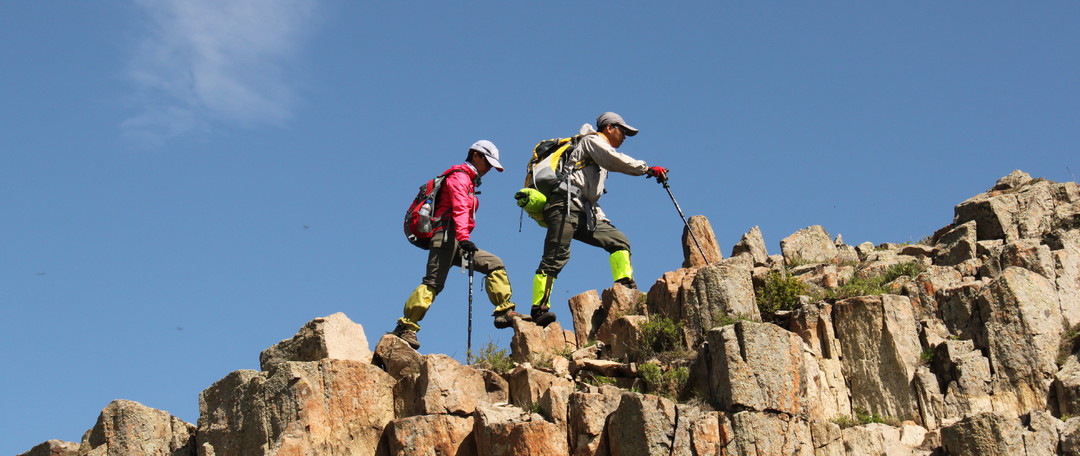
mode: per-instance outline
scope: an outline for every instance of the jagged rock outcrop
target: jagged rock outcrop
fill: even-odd
[[[36,446],[29,451],[19,456],[77,456],[79,451],[79,444],[77,443],[58,440],[49,440]]]
[[[382,336],[372,353],[362,327],[340,314],[315,319],[260,355],[261,371],[243,370],[229,374],[201,393],[198,427],[127,400],[111,403],[80,445],[52,440],[33,448],[28,455],[367,455],[814,455],[1025,455],[1080,454],[1080,417],[1080,378],[1080,186],[1034,179],[1018,170],[954,208],[954,221],[918,244],[847,244],[815,224],[780,241],[782,255],[769,255],[757,226],[747,232],[724,260],[707,220],[696,215],[687,222],[705,249],[704,258],[684,231],[684,267],[663,274],[646,293],[621,286],[579,294],[569,300],[573,332],[555,323],[544,328],[516,318],[509,355],[469,366],[442,354],[420,354],[393,335]],[[785,284],[766,295],[762,289],[778,280]]]
[[[315,319],[308,323],[292,338],[281,342],[263,351],[260,355],[260,366],[263,371],[268,370],[275,364],[290,361],[318,361],[326,358],[371,362],[372,354],[362,326],[349,320],[345,314],[340,312],[329,316]]]
[[[117,400],[109,404],[101,413],[95,426],[86,433],[78,450],[78,455],[93,456],[108,456],[125,454],[155,456],[192,456],[196,454],[195,427],[163,411],[154,409],[133,401]]]
[[[687,226],[683,229],[682,241],[684,257],[683,268],[693,268],[715,263],[723,259],[720,248],[710,223],[704,216],[691,216],[687,221]]]
[[[270,371],[237,371],[218,381],[200,395],[200,415],[197,434],[199,456],[246,454],[341,454],[370,455],[381,454],[383,429],[394,419],[394,381],[390,375],[372,364],[349,360],[324,359],[320,361],[286,362],[275,365]]]

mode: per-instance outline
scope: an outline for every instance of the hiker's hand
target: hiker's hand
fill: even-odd
[[[658,166],[652,166],[647,171],[647,177],[656,177],[658,183],[663,183],[667,181],[667,177],[668,169]]]
[[[476,245],[470,240],[459,241],[459,246],[462,251],[470,254],[475,253],[478,249]]]

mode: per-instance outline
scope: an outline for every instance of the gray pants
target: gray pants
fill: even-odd
[[[435,241],[429,251],[426,273],[422,280],[422,284],[433,287],[436,294],[440,293],[444,287],[449,271],[455,266],[465,266],[463,256],[457,242],[452,236],[449,229],[445,232],[447,240]],[[486,276],[499,269],[504,269],[504,265],[500,258],[484,250],[477,250],[474,255],[474,270]]]
[[[588,230],[590,214],[577,207],[572,207],[568,215],[566,198],[556,198],[550,200],[543,210],[544,220],[548,227],[544,247],[544,254],[536,273],[556,277],[569,261],[571,241],[575,239],[590,245],[602,248],[609,253],[623,250],[630,251],[630,243],[625,234],[606,221],[596,221],[594,230]]]

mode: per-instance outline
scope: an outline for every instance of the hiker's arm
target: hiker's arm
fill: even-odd
[[[469,194],[471,189],[471,183],[469,177],[463,172],[457,172],[448,176],[444,184],[449,193],[448,195],[451,199],[451,208],[450,213],[453,222],[455,239],[459,241],[469,240],[470,236],[470,218],[472,210],[472,199]]]
[[[585,139],[582,145],[586,154],[602,167],[610,171],[636,176],[644,175],[647,171],[648,167],[645,161],[635,159],[612,148],[604,139],[596,137],[590,137]]]

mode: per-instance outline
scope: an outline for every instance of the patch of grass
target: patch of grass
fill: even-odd
[[[835,417],[832,422],[842,428],[846,428],[874,423],[879,423],[894,426],[899,426],[899,420],[889,417],[884,417],[875,413],[871,413],[860,408],[856,408],[852,411],[855,413],[854,417],[843,415]]]
[[[516,366],[506,349],[501,349],[491,341],[481,348],[475,359],[475,364],[482,364],[488,366],[489,369],[501,375],[508,373]]]
[[[875,278],[866,278],[856,277],[836,289],[827,290],[826,297],[829,299],[840,300],[858,296],[866,296],[884,294],[889,291],[880,281]]]
[[[859,296],[869,296],[889,293],[890,289],[887,285],[902,276],[915,277],[925,271],[925,266],[916,262],[906,262],[890,266],[879,275],[867,277],[856,277],[837,289],[829,290],[825,296],[830,299],[839,300]]]
[[[639,371],[650,392],[677,401],[682,394],[689,378],[689,369],[685,367],[680,367],[665,369],[658,365],[650,363],[644,363],[639,366]]]
[[[785,275],[775,271],[766,276],[764,285],[755,290],[759,310],[763,318],[774,315],[778,310],[794,310],[798,304],[798,296],[806,294],[810,288],[797,277]]]
[[[679,349],[682,345],[682,328],[680,322],[657,315],[653,315],[640,325],[637,346],[637,352],[641,359],[646,359],[657,354]]]
[[[923,264],[916,262],[906,262],[904,263],[896,264],[889,267],[882,275],[880,279],[883,284],[889,283],[903,276],[914,278],[926,270],[926,268]]]

